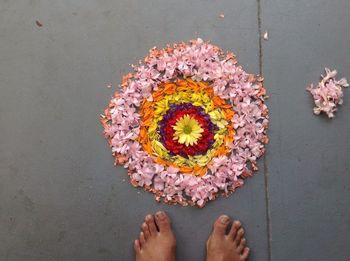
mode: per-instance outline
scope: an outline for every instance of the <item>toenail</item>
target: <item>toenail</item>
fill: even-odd
[[[157,217],[161,219],[165,218],[165,213],[162,211],[158,211],[156,214]]]
[[[152,215],[147,215],[146,218],[147,221],[150,221],[152,217],[150,216]]]
[[[229,223],[229,217],[225,215],[224,215],[220,217],[220,220],[222,224],[226,224]]]
[[[241,222],[237,220],[233,223],[237,226],[240,226],[241,224]]]

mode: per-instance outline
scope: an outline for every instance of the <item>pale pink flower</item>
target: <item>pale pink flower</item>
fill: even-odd
[[[345,78],[338,80],[335,79],[337,72],[336,70],[331,71],[331,70],[325,67],[326,74],[325,76],[321,75],[321,80],[316,87],[312,83],[307,89],[312,95],[314,100],[315,106],[313,110],[316,115],[320,114],[322,112],[326,113],[329,118],[333,118],[335,116],[334,114],[337,110],[337,105],[341,105],[343,102],[343,88],[350,86]]]

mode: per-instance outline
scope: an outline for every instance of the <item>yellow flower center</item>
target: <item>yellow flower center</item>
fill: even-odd
[[[203,130],[197,120],[191,117],[187,114],[177,120],[176,124],[172,127],[175,131],[173,140],[178,140],[179,143],[184,144],[187,146],[197,144],[198,140],[201,138]]]

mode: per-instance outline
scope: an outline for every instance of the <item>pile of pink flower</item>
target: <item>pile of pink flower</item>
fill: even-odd
[[[218,47],[200,39],[196,39],[189,42],[170,45],[163,49],[152,48],[148,56],[137,66],[133,66],[134,72],[123,77],[121,88],[112,98],[101,119],[104,129],[104,133],[110,145],[116,164],[120,164],[127,168],[131,184],[154,193],[156,200],[172,204],[195,205],[202,207],[210,200],[214,199],[219,195],[228,195],[243,185],[245,178],[251,176],[253,172],[258,170],[256,160],[264,154],[268,138],[266,134],[268,126],[268,109],[264,102],[266,92],[263,86],[261,77],[247,73],[239,66],[233,53],[225,53]],[[160,91],[163,83],[175,83],[184,79],[188,79],[195,82],[205,82],[212,90],[213,94],[224,100],[233,107],[232,119],[223,119],[219,126],[223,128],[232,128],[234,135],[234,139],[227,139],[223,138],[225,155],[216,156],[215,151],[202,155],[193,156],[171,155],[165,159],[162,155],[168,155],[166,149],[157,140],[148,144],[142,144],[140,137],[140,129],[144,128],[145,119],[141,111],[144,104],[155,99],[153,94]],[[191,160],[196,158],[208,160],[205,166],[200,165],[201,174],[185,172],[181,170],[195,168]],[[212,116],[212,123],[217,121],[216,114],[206,112]],[[204,111],[210,107],[194,103],[195,106],[202,106]],[[161,135],[157,129],[151,133],[157,136]],[[229,133],[222,129],[220,133]],[[220,114],[220,108],[216,113]],[[176,157],[176,161],[171,160]]]
[[[325,76],[321,75],[321,79],[316,88],[312,83],[307,89],[313,97],[315,105],[313,109],[314,113],[318,115],[322,112],[326,113],[329,118],[333,118],[334,114],[337,110],[337,105],[341,105],[343,102],[343,87],[348,87],[349,85],[345,78],[338,80],[335,79],[337,72],[336,70],[331,71],[331,70],[325,67],[326,74]]]

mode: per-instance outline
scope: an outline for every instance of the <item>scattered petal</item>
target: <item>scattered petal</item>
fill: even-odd
[[[268,32],[266,30],[263,36],[263,39],[266,40],[270,39],[269,38]]]
[[[42,27],[43,25],[40,21],[36,20],[35,22],[38,27]]]

